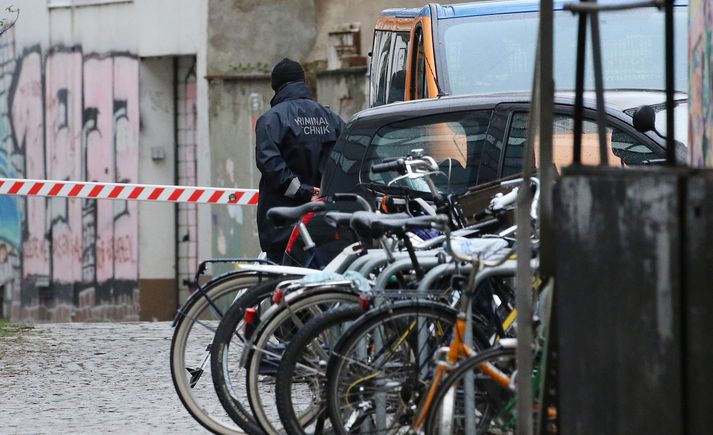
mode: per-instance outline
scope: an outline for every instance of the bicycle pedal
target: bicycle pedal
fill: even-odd
[[[186,369],[191,376],[191,378],[189,384],[192,389],[195,386],[202,375],[204,371],[204,370],[199,368],[197,369],[186,368]]]

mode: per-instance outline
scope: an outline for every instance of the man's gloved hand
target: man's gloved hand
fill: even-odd
[[[314,201],[318,199],[320,195],[321,191],[320,188],[316,187],[314,187],[313,190],[313,195],[312,193],[311,201]]]

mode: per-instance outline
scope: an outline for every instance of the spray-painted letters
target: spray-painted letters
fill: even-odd
[[[44,53],[37,47],[24,51],[15,61],[9,89],[0,89],[0,111],[8,115],[10,131],[0,150],[0,171],[8,175],[37,179],[138,182],[139,96],[138,58],[127,54],[83,54],[80,47],[56,47]],[[97,319],[138,320],[138,220],[136,204],[128,202],[31,198],[15,203],[1,197],[0,208],[9,210],[0,220],[10,219],[19,232],[8,226],[0,232],[4,253],[0,258],[0,263],[8,261],[14,255],[20,267],[0,267],[0,282],[17,283],[12,290],[12,318],[61,321]],[[11,279],[3,274],[19,274],[21,279]]]

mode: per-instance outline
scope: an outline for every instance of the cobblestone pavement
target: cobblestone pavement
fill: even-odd
[[[0,434],[73,433],[92,434],[105,433],[207,433],[184,409],[173,388],[169,366],[170,343],[173,330],[168,322],[149,323],[87,323],[39,324],[30,330],[0,338]]]

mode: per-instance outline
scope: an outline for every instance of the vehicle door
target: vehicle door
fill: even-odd
[[[433,36],[430,17],[422,17],[416,24],[412,32],[410,40],[409,60],[407,69],[406,78],[408,85],[406,91],[406,100],[411,100],[434,97],[438,95],[435,72],[435,62],[433,44]]]
[[[606,141],[609,166],[629,166],[638,165],[661,157],[661,151],[649,138],[636,131],[631,125],[608,114],[607,119]],[[498,179],[521,173],[525,145],[528,135],[529,103],[499,105],[495,112],[508,117],[505,133],[504,145],[499,166]],[[558,170],[573,163],[574,110],[572,105],[556,104],[553,122],[553,161]],[[581,164],[586,165],[599,165],[599,140],[595,110],[584,109]],[[535,164],[539,167],[539,156],[538,143],[536,142]]]

